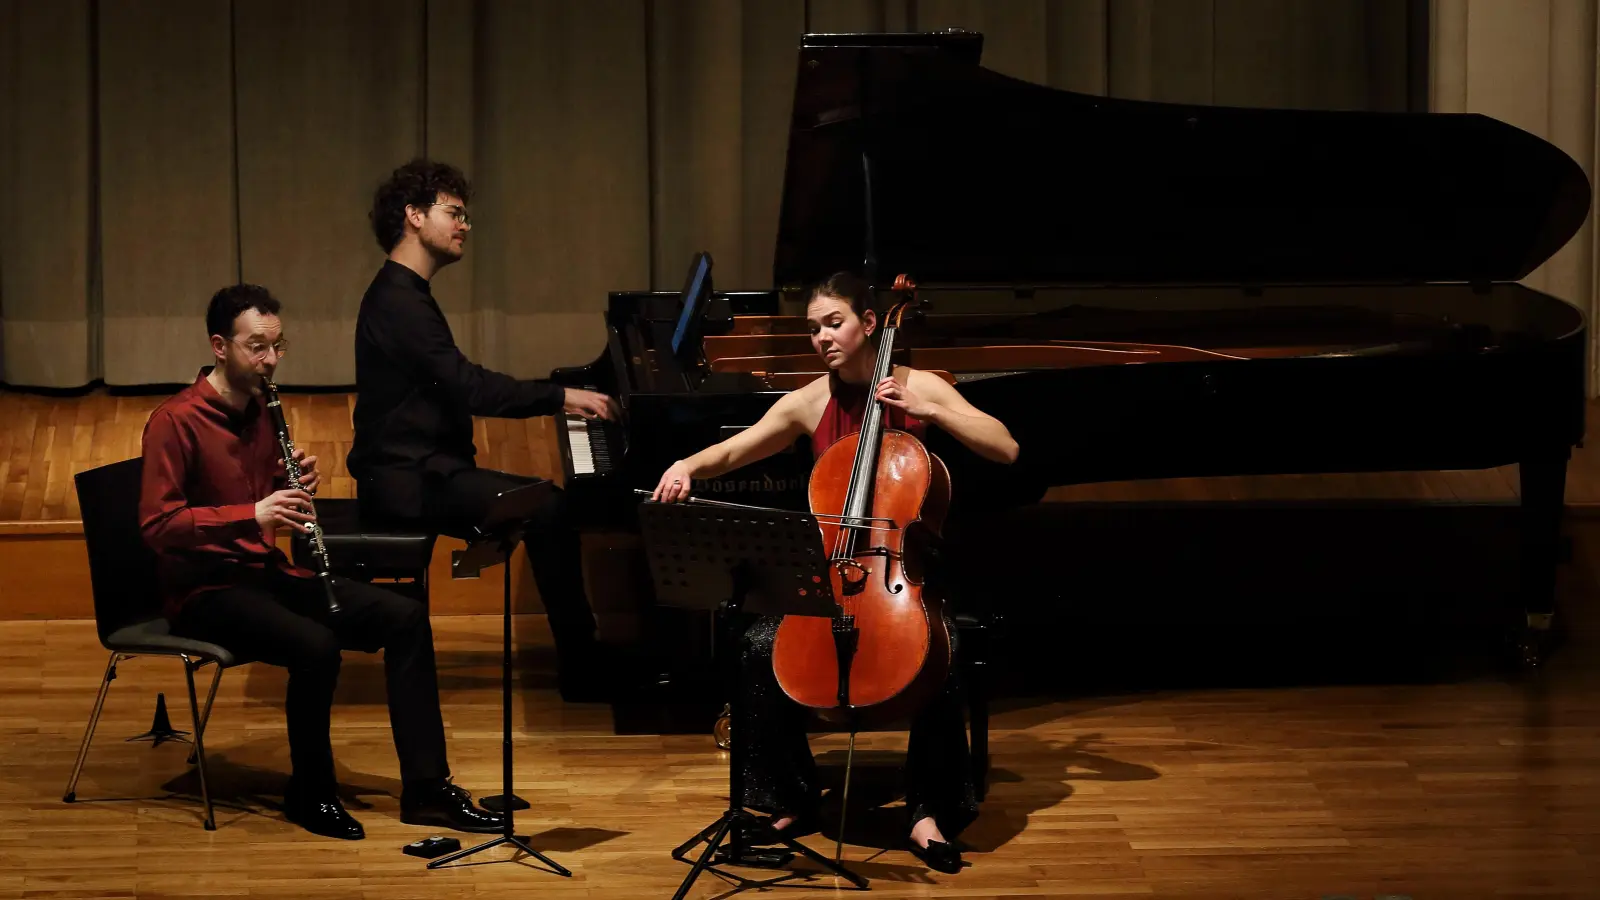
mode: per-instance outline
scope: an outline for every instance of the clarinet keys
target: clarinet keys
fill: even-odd
[[[268,409],[276,431],[286,471],[288,487],[294,490],[304,490],[300,481],[301,474],[298,463],[295,459],[295,446],[290,436],[275,383],[269,378],[264,378]],[[308,504],[307,512],[314,518],[302,526],[311,543],[313,555],[318,563],[318,575],[324,589],[330,614],[337,614],[341,609],[332,587],[330,566],[320,526],[315,520],[315,507]]]

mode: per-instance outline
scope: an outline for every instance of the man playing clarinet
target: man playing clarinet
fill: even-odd
[[[264,399],[265,387],[286,351],[278,301],[264,287],[242,284],[220,289],[211,300],[205,320],[214,364],[201,369],[195,381],[154,410],[143,432],[143,468],[139,515],[143,537],[156,553],[165,612],[175,634],[218,644],[235,654],[288,669],[286,713],[292,773],[283,798],[286,818],[319,835],[360,840],[365,832],[338,800],[329,718],[343,650],[383,651],[389,714],[402,782],[401,821],[489,834],[503,829],[503,818],[474,806],[468,793],[450,783],[430,624],[424,607],[416,601],[372,585],[335,578],[332,586],[340,610],[334,613],[316,574],[291,563],[275,542],[279,529],[301,529],[314,520],[313,499],[320,474],[315,457],[295,449],[302,490],[287,489],[287,471]]]

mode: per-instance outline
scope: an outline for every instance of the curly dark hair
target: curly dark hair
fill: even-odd
[[[246,311],[252,309],[264,315],[277,315],[281,307],[280,301],[273,297],[267,288],[255,284],[241,283],[222,288],[213,295],[208,306],[206,316],[207,336],[218,335],[228,338],[232,338],[237,317]]]
[[[471,200],[471,186],[466,177],[458,168],[446,163],[419,158],[398,167],[376,191],[370,216],[373,231],[378,243],[385,253],[391,252],[404,233],[405,210],[408,205],[424,208],[435,202],[439,193],[453,194],[466,204]]]

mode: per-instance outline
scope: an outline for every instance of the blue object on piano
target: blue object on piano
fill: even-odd
[[[686,277],[682,294],[683,303],[671,342],[672,354],[686,365],[692,365],[695,360],[685,358],[686,354],[691,356],[699,352],[701,334],[698,326],[707,302],[711,294],[711,280],[712,259],[710,253],[702,250],[693,257]]]

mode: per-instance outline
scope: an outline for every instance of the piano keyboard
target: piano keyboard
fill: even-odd
[[[564,415],[564,430],[572,464],[574,476],[605,474],[611,472],[616,465],[612,452],[612,442],[607,435],[616,429],[609,423],[599,420],[590,421],[576,415]]]

